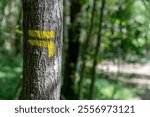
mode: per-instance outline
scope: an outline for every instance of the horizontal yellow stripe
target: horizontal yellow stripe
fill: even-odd
[[[54,45],[55,47],[54,42],[50,41],[49,42],[37,40],[29,40],[29,44],[32,46],[46,47],[48,47],[48,55],[49,57],[53,57],[54,55]]]
[[[30,30],[29,29],[28,34],[31,38],[36,38],[45,39],[49,39],[50,37],[50,39],[55,37],[55,32],[53,31],[44,31],[34,30]]]

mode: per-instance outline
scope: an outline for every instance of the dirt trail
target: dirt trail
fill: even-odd
[[[133,75],[132,77],[131,75],[131,80],[130,80],[126,77],[124,75],[120,75],[119,78],[118,79],[123,82],[136,84],[139,85],[146,85],[150,86],[150,63],[140,64],[138,63],[134,64],[124,63],[120,63],[120,65],[115,64],[112,62],[104,61],[106,62],[103,62],[97,66],[98,70],[102,71],[108,74],[108,75],[117,74],[119,70],[119,72],[120,74],[124,74]],[[114,78],[114,80],[116,79],[118,78]],[[112,77],[111,79],[113,79]]]
[[[140,64],[139,63],[133,64],[121,63],[120,66],[120,72],[123,73],[131,74],[144,75],[150,76],[150,63]],[[118,65],[111,62],[104,62],[98,65],[98,68],[103,70],[103,71],[116,73],[117,71],[118,73]]]

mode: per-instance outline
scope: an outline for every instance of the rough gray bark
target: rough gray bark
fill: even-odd
[[[63,23],[62,12],[63,0],[23,0],[23,20],[24,42],[24,53],[23,80],[23,87],[25,99],[46,100],[52,100],[59,99],[60,97],[61,66],[62,40],[62,21]],[[50,37],[50,33],[47,33],[45,37],[40,34],[39,34],[35,31],[53,31],[54,33],[55,34],[51,34],[51,39]],[[29,40],[34,40],[32,41],[36,42],[31,44]],[[33,30],[31,35],[29,30]],[[53,43],[52,45],[48,45],[49,43]],[[49,51],[51,52],[51,56],[49,55]]]

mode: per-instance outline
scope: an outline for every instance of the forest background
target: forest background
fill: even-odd
[[[150,0],[69,0],[71,1],[64,0],[64,18],[63,22],[64,26],[63,43],[63,51],[62,74],[62,84],[61,99],[150,99],[150,49]],[[17,99],[21,96],[22,88],[23,45],[22,19],[23,13],[21,0],[1,0],[0,3],[0,99]]]

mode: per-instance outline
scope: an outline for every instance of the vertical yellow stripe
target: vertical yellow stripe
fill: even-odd
[[[54,55],[54,44],[51,40],[48,44],[48,53],[49,57],[53,57]]]

